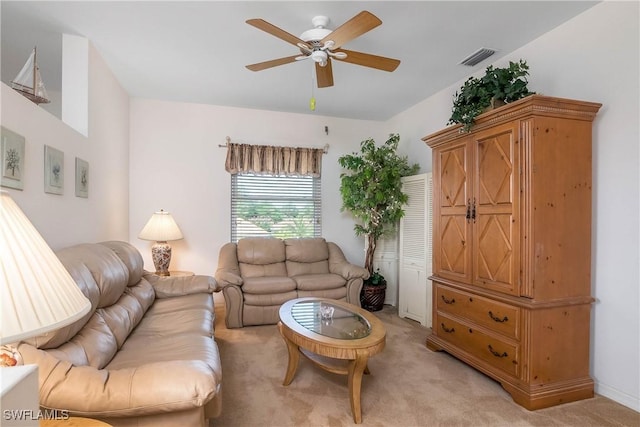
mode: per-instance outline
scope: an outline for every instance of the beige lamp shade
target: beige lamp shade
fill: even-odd
[[[183,238],[181,231],[170,213],[163,210],[154,213],[140,233],[138,237],[144,240],[163,242],[175,240],[179,240]]]
[[[91,303],[83,294],[63,265],[32,224],[6,191],[0,191],[0,306],[1,310],[0,337],[0,345],[16,342],[64,327],[83,317],[91,309]]]

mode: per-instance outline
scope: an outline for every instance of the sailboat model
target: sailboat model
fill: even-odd
[[[49,103],[48,95],[41,77],[37,63],[37,51],[35,46],[27,61],[17,76],[11,82],[12,88],[20,93],[36,104]]]

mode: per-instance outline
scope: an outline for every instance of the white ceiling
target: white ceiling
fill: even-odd
[[[61,33],[84,36],[93,43],[124,88],[133,97],[149,98],[361,119],[385,120],[520,47],[597,3],[577,1],[366,1],[253,1],[166,1],[70,2],[64,1],[24,2],[3,0],[1,4],[2,36],[2,82],[10,81],[18,72],[33,46],[37,45],[41,72],[48,91],[60,90]],[[313,83],[313,65],[311,61],[296,62],[257,72],[246,70],[245,65],[297,54],[295,47],[245,23],[246,19],[261,18],[296,36],[313,27],[310,20],[318,14],[330,17],[330,28],[335,28],[363,10],[368,10],[383,21],[382,25],[343,46],[347,49],[395,58],[402,61],[397,71],[390,73],[333,60],[334,87],[319,89]],[[498,53],[472,68],[457,64],[481,46],[497,49]],[[313,93],[317,101],[316,112],[310,112],[309,101]],[[535,63],[528,63],[535,75]]]

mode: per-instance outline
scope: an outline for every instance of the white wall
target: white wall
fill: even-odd
[[[541,94],[603,103],[602,107],[594,123],[593,169],[592,292],[596,300],[592,313],[591,352],[591,372],[596,384],[596,391],[640,412],[640,317],[639,230],[640,163],[638,143],[640,134],[639,43],[639,4],[635,2],[603,2],[504,58],[495,65],[504,66],[511,60],[526,59],[530,67],[529,88]],[[463,80],[393,118],[390,122],[403,134],[411,135],[408,146],[401,147],[406,153],[421,153],[425,145],[419,138],[443,128],[450,114],[452,95],[463,84]],[[422,169],[432,170],[430,163]]]
[[[183,232],[184,240],[170,242],[173,252],[170,269],[194,271],[199,274],[214,274],[217,267],[218,251],[223,244],[230,241],[230,175],[223,169],[227,150],[217,146],[225,143],[227,135],[235,142],[284,146],[319,147],[329,144],[328,154],[324,155],[322,171],[323,215],[323,237],[339,244],[351,262],[364,263],[363,240],[354,237],[352,216],[340,211],[339,179],[340,171],[337,160],[340,156],[358,150],[360,141],[371,136],[380,142],[386,139],[381,123],[218,106],[133,99],[131,105],[131,161],[130,242],[142,251],[146,270],[154,270],[150,252],[152,242],[140,240],[136,237],[155,210],[163,209],[171,213]],[[324,130],[326,125],[330,129],[327,136]]]
[[[128,240],[128,165],[129,97],[112,75],[94,48],[90,46],[89,88],[91,96],[89,138],[81,135],[52,114],[37,106],[2,82],[1,87],[1,108],[0,121],[2,125],[26,138],[24,191],[2,188],[7,190],[53,249],[57,249],[81,242],[92,242],[110,239]],[[64,152],[64,195],[55,195],[44,193],[44,147],[45,143]],[[75,197],[75,156],[89,161],[89,199]]]

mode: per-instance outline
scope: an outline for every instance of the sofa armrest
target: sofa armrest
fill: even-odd
[[[157,298],[166,298],[198,293],[213,293],[217,287],[216,281],[213,277],[205,275],[183,276],[158,276],[152,273],[148,273],[143,277],[150,282],[154,289]]]
[[[221,290],[229,286],[242,286],[243,282],[240,271],[237,255],[237,244],[233,243],[226,243],[221,248],[219,252],[218,265],[215,275],[218,285],[217,291]]]
[[[129,417],[163,413],[169,411],[182,411],[202,407],[218,393],[220,386],[217,382],[215,372],[203,361],[171,361],[150,363],[138,367],[112,370],[95,368],[90,366],[75,366],[27,344],[21,344],[19,350],[25,359],[38,364],[39,372],[40,405],[50,409],[67,410],[75,415],[95,417]]]
[[[365,280],[370,277],[368,270],[363,267],[357,266],[348,262],[342,251],[335,243],[327,242],[329,249],[329,269],[331,273],[338,274],[348,280],[359,278]]]
[[[357,266],[352,264],[346,263],[336,264],[330,267],[330,272],[341,275],[344,278],[348,280],[358,278],[365,280],[369,277],[369,272],[365,268]]]
[[[239,328],[243,327],[243,314],[244,298],[242,290],[239,286],[229,285],[222,289],[226,308],[225,324],[228,329],[235,328]]]
[[[215,278],[217,283],[216,291],[220,291],[228,286],[242,286],[244,280],[240,276],[229,270],[223,270],[219,269],[215,274]]]

